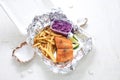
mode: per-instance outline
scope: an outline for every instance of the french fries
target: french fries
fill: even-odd
[[[58,37],[63,36],[58,34],[57,34],[52,31],[48,25],[46,28],[45,28],[35,36],[34,41],[34,47],[36,47],[40,49],[42,53],[43,54],[48,58],[49,58],[54,62],[56,62],[56,60],[54,56],[54,54],[56,50],[54,38],[57,36],[60,36]]]

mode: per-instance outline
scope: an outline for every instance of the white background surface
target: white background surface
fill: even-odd
[[[63,80],[120,80],[120,32],[120,1],[118,0],[80,0],[77,2],[79,5],[75,7],[79,10],[77,14],[78,16],[78,14],[81,16],[86,17],[89,19],[88,26],[85,30],[90,34],[91,34],[94,40],[95,48],[92,53],[91,53],[81,60],[75,71],[71,73],[64,75],[59,74],[55,74],[49,71],[45,65],[41,62],[39,57],[35,56],[37,57],[31,62],[26,64],[21,64],[15,61],[11,56],[13,48],[14,48],[21,42],[25,40],[25,38],[20,32],[18,29],[7,16],[4,11],[0,7],[0,80],[10,80],[8,79],[15,80]],[[74,14],[76,13],[75,11]]]

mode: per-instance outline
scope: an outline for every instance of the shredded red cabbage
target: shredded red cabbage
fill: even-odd
[[[65,32],[66,34],[71,31],[72,27],[71,23],[70,23],[67,21],[59,20],[55,20],[52,25],[52,29],[57,30],[57,32],[60,32],[64,34]]]

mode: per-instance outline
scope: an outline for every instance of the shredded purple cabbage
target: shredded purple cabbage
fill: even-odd
[[[54,29],[58,31],[59,32],[67,33],[71,31],[72,27],[71,23],[70,23],[67,21],[59,20],[55,20],[52,25],[52,29]]]

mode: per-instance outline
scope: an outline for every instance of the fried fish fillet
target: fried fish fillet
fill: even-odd
[[[56,61],[59,62],[65,62],[73,59],[73,51],[72,42],[68,39],[64,37],[55,37],[55,42],[57,49]]]
[[[72,46],[72,42],[68,39],[64,37],[55,37],[56,48],[57,47],[59,49],[65,49],[74,48]]]
[[[69,60],[72,60],[73,58],[73,49],[59,49],[57,50],[57,54],[56,61],[59,62],[65,62]]]

